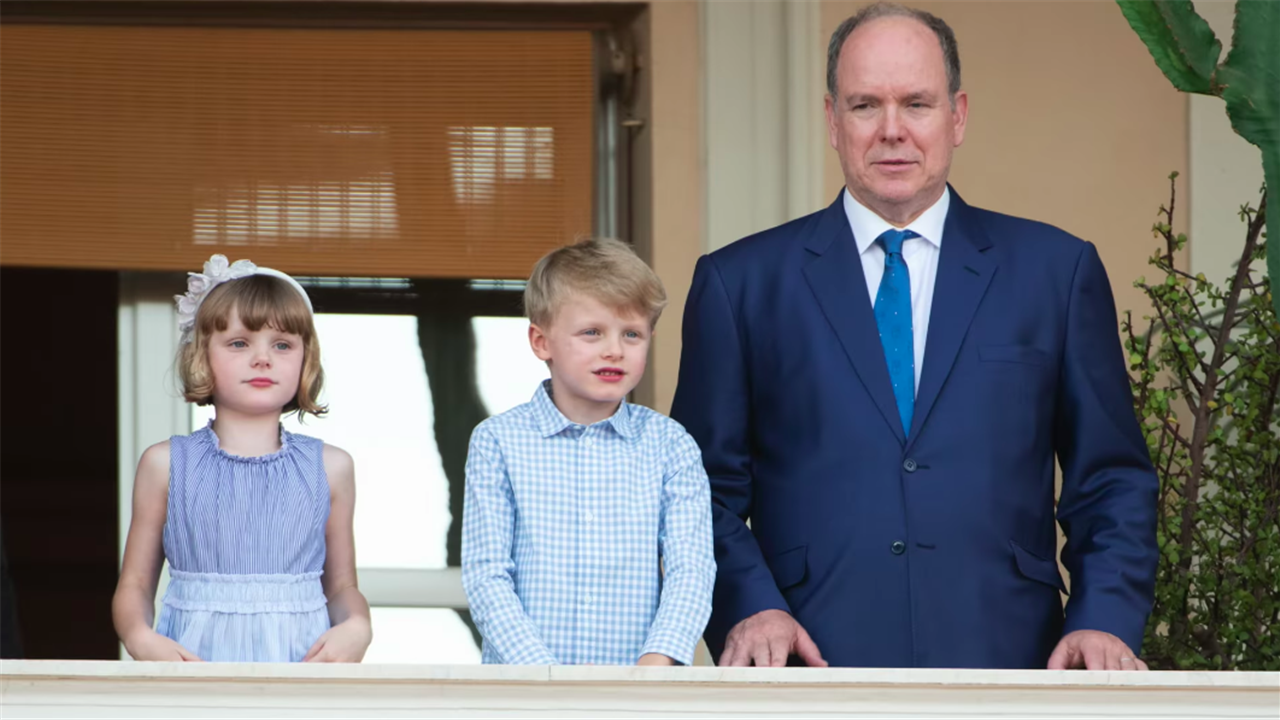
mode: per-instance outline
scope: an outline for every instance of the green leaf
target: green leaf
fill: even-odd
[[[1245,0],[1237,2],[1232,45],[1225,61],[1213,77],[1213,91],[1226,100],[1228,116],[1235,131],[1262,151],[1265,183],[1269,189],[1266,211],[1269,238],[1275,237],[1274,229],[1280,226],[1280,136],[1280,49],[1280,3]],[[1280,252],[1267,252],[1267,266],[1271,284],[1273,307],[1280,316]]]
[[[1212,77],[1223,48],[1209,25],[1196,13],[1190,0],[1116,0],[1119,7],[1132,28],[1147,47],[1158,67],[1178,90],[1212,95]]]

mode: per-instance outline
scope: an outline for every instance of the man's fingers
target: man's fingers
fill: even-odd
[[[795,652],[807,666],[814,667],[825,667],[829,664],[823,659],[817,646],[806,631],[801,627],[798,628],[797,637],[795,643]]]
[[[742,657],[742,644],[731,637],[726,641],[726,645],[719,660],[718,665],[722,667],[738,667],[743,666],[745,662]]]
[[[770,667],[782,667],[786,666],[789,658],[790,650],[790,645],[785,638],[778,636],[774,636],[770,638],[769,646],[770,654]]]
[[[1072,648],[1066,643],[1060,642],[1052,653],[1047,664],[1047,668],[1051,670],[1064,670],[1071,669],[1075,660],[1075,654]]]
[[[1136,663],[1139,671],[1149,671],[1149,667],[1143,660],[1139,658],[1135,658]]]
[[[771,662],[771,657],[769,643],[766,638],[760,638],[753,643],[750,653],[750,657],[756,667],[769,667]]]
[[[1090,670],[1103,670],[1107,669],[1107,658],[1105,650],[1091,644],[1081,649],[1083,656],[1085,669]]]

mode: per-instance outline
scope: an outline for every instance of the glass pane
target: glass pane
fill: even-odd
[[[364,663],[463,664],[480,664],[481,655],[470,630],[454,610],[431,608],[373,607],[371,612],[374,637],[364,659]]]
[[[448,556],[458,557],[458,547],[450,554],[445,544],[452,518],[450,511],[450,484],[443,468],[435,433],[435,410],[418,338],[418,318],[410,315],[321,314],[315,319],[322,342],[325,374],[323,401],[330,405],[330,414],[322,419],[310,418],[303,425],[292,415],[283,422],[288,431],[310,435],[347,450],[355,459],[358,493],[354,528],[358,561],[361,567],[434,569],[446,567]],[[476,381],[484,412],[495,414],[527,401],[548,371],[527,346],[527,320],[520,318],[477,317],[470,321],[476,348]],[[213,407],[192,407],[193,428],[202,427],[213,415]],[[458,453],[465,453],[468,433],[455,433]],[[463,477],[453,478],[457,492],[461,492]]]
[[[525,318],[509,317],[475,317],[472,322],[476,338],[476,373],[481,397],[490,415],[495,415],[529,401],[540,383],[549,377],[548,367],[534,355],[529,345],[528,334],[529,321]]]

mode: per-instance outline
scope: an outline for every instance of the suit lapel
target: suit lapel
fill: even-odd
[[[983,252],[992,246],[983,228],[972,217],[971,210],[952,189],[951,203],[945,223],[926,342],[924,365],[915,404],[910,438],[913,442],[919,435],[954,365],[957,355],[979,305],[997,268],[995,260]]]
[[[842,204],[843,192],[822,215],[816,230],[806,241],[806,249],[814,255],[803,271],[807,282],[865,388],[901,443],[905,440],[872,307],[868,293],[860,257]],[[931,353],[933,347],[930,339],[927,349]]]

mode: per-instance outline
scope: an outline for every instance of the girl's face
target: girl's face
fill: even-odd
[[[265,324],[259,331],[251,331],[244,326],[236,312],[232,312],[226,330],[215,332],[208,340],[208,356],[214,379],[214,406],[252,415],[278,413],[297,395],[304,356],[304,345],[300,335],[280,331]]]

